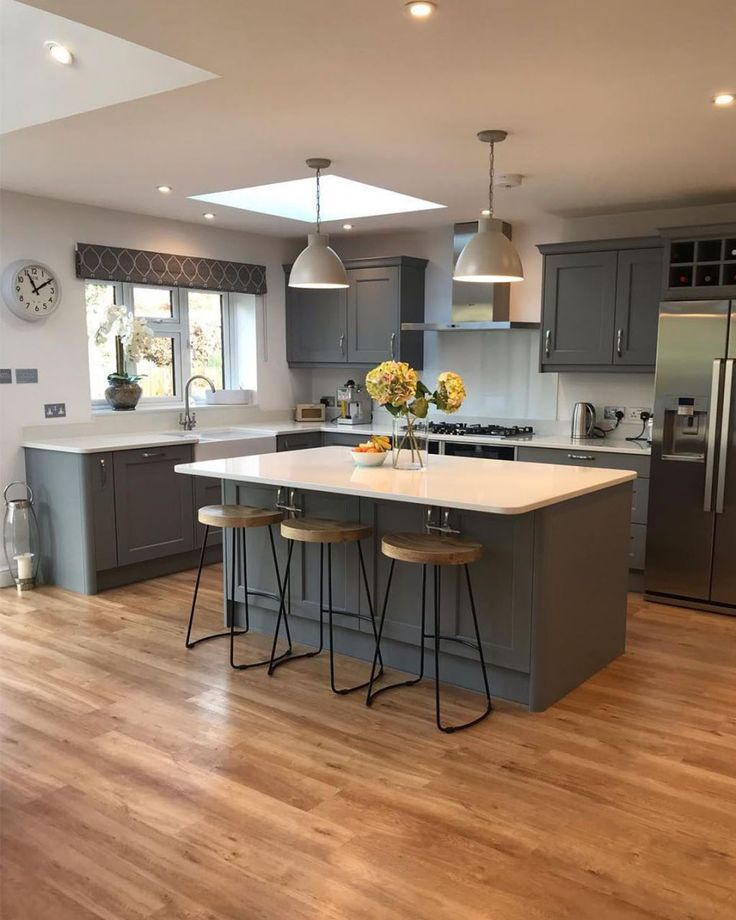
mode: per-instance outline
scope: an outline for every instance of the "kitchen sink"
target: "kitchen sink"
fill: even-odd
[[[195,429],[189,432],[179,431],[168,431],[163,433],[168,437],[197,438],[197,442],[193,444],[195,461],[217,459],[222,459],[276,452],[276,437],[256,430],[244,428],[229,427],[217,429]]]

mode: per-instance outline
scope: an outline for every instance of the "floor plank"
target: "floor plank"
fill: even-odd
[[[212,643],[187,651],[182,644],[193,574],[182,573],[87,598],[45,587],[20,598],[11,589],[0,592],[0,732],[3,883],[0,914],[10,920],[524,920],[729,920],[736,916],[736,619],[653,604],[631,595],[627,653],[544,714],[500,701],[492,717],[472,731],[445,737],[434,730],[431,685],[400,692],[368,710],[357,697],[335,697],[327,689],[327,661],[304,661],[269,678],[263,670],[235,673],[226,666],[226,644]],[[220,623],[221,570],[213,565],[203,575],[201,628]],[[447,688],[448,712],[462,714],[478,704],[475,695]],[[241,639],[241,657],[257,659],[269,649],[265,637]],[[363,674],[365,664],[342,659],[346,680]]]

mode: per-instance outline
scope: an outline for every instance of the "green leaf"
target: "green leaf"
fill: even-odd
[[[419,418],[426,418],[429,408],[429,404],[427,400],[423,398],[417,398],[409,408],[414,415]]]
[[[396,417],[402,414],[404,407],[400,406],[395,406],[387,402],[384,407],[389,413]]]
[[[417,399],[421,399],[430,393],[430,391],[426,385],[420,380],[417,381],[416,391],[415,395]]]

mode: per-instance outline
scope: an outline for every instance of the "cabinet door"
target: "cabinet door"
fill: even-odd
[[[550,367],[572,365],[611,365],[612,359],[617,263],[617,253],[610,251],[551,255],[545,258],[542,336],[542,365]]]
[[[347,352],[347,289],[316,290],[289,288],[287,276],[286,301],[286,320],[287,358],[289,363],[328,363],[345,364]]]
[[[119,566],[189,551],[193,549],[194,541],[193,487],[192,477],[174,472],[174,465],[191,461],[191,448],[183,445],[179,447],[154,448],[115,452],[114,459],[116,527]]]
[[[398,357],[398,342],[400,329],[399,292],[399,269],[395,267],[352,269],[348,271],[350,282],[348,301],[348,362],[353,363],[372,364]]]
[[[662,284],[662,250],[655,248],[619,251],[616,293],[615,332],[613,363],[621,365],[655,366],[659,307]]]
[[[278,435],[276,440],[277,448],[277,452],[317,448],[322,446],[323,442],[323,436],[321,431],[316,431],[312,432],[298,432],[286,435]]]
[[[115,522],[115,490],[112,452],[88,455],[85,460],[92,505],[92,519],[94,547],[94,571],[102,571],[117,567],[117,546]]]
[[[199,509],[208,505],[222,504],[222,480],[197,476],[193,479],[194,501],[194,517],[195,535],[194,544],[197,549],[201,549],[204,538],[205,525],[199,523],[198,516]],[[222,529],[215,527],[211,527],[208,536],[208,546],[222,544]]]

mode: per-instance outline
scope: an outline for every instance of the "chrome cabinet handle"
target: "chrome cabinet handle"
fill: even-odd
[[[616,345],[617,355],[619,358],[623,356],[623,337],[624,331],[621,327],[617,331]]]
[[[392,332],[390,338],[390,356],[393,361],[395,358],[395,348],[396,332]]]
[[[165,457],[165,452],[142,452],[142,458],[149,459],[159,457]]]
[[[726,364],[724,382],[724,397],[721,424],[721,434],[719,456],[719,466],[716,489],[716,498],[715,511],[720,514],[724,513],[725,501],[726,473],[731,425],[731,414],[734,371],[734,359],[727,359]]]
[[[339,340],[339,347],[340,353],[344,355],[345,351],[344,352],[344,347],[345,335],[341,333]]]
[[[598,458],[594,455],[572,454],[571,453],[567,455],[569,459],[579,460],[594,461]]]
[[[716,443],[716,422],[722,367],[722,359],[715,359],[713,363],[708,422],[708,428],[706,450],[706,461],[704,495],[703,507],[705,512],[711,512],[713,508],[713,485],[715,465]]]
[[[438,509],[440,513],[441,524],[433,524],[433,518],[434,508],[428,507],[426,513],[425,530],[429,533],[434,532],[444,534],[460,534],[461,531],[451,527],[450,522],[450,509]]]
[[[545,353],[546,357],[550,357],[551,351],[551,330],[547,329],[545,333]]]
[[[302,513],[302,508],[296,503],[296,491],[293,489],[287,489],[279,487],[277,490],[276,503],[276,507],[281,510],[294,515]],[[283,496],[286,492],[286,497]]]
[[[107,475],[106,462],[105,458],[100,458],[99,462],[100,470],[100,481],[101,487],[105,487],[107,480]]]

